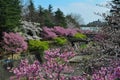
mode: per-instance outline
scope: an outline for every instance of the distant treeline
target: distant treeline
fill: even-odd
[[[51,5],[49,5],[47,9],[43,8],[40,4],[37,10],[36,8],[35,8],[32,0],[29,0],[29,2],[27,6],[25,5],[23,5],[22,10],[22,19],[26,21],[28,21],[40,23],[41,28],[42,26],[46,26],[50,27],[57,26],[68,27],[69,23],[73,23],[72,24],[76,26],[74,27],[79,27],[80,25],[79,23],[81,22],[77,21],[79,20],[77,19],[82,17],[78,17],[78,14],[77,17],[73,14],[69,14],[65,16],[64,14],[60,9],[59,7],[56,11],[53,11],[53,6]]]

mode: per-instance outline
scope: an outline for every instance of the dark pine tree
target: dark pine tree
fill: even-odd
[[[45,21],[44,12],[44,8],[41,6],[39,6],[38,13],[39,18],[38,16],[38,22],[39,22],[41,26],[44,26],[44,19]]]
[[[46,16],[45,21],[45,26],[52,27],[54,26],[54,20],[53,11],[52,13],[53,8],[51,4],[50,6],[49,4],[48,9],[46,9],[44,13],[45,13],[45,18]]]
[[[21,30],[19,29],[20,27],[21,13],[21,9],[20,0],[0,0],[0,34],[1,36],[2,32],[10,32],[10,31],[14,32],[18,30]]]
[[[67,23],[66,22],[65,17],[62,11],[58,8],[56,12],[55,13],[55,22],[56,24],[54,25],[63,26],[61,27],[66,27]]]
[[[42,28],[42,26],[53,27],[54,25],[54,18],[52,10],[53,10],[52,6],[50,4],[48,8],[49,9],[45,9],[41,6],[39,6],[38,15],[39,13],[39,21]]]
[[[48,8],[49,13],[52,13],[53,8],[52,5],[49,5]]]
[[[35,8],[32,0],[29,0],[28,11],[29,9],[28,14],[28,21],[35,22]]]

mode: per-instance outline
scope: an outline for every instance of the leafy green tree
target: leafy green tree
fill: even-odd
[[[10,32],[10,31],[14,32],[20,30],[19,28],[20,28],[21,13],[21,7],[20,0],[0,0],[0,34],[2,34],[2,32]]]
[[[67,23],[66,22],[65,17],[62,11],[58,8],[56,12],[55,13],[55,22],[56,24],[54,25],[63,26],[61,27],[66,27]]]

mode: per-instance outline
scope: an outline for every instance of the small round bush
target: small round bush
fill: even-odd
[[[48,49],[49,47],[49,45],[47,41],[34,40],[29,40],[29,44],[28,42],[29,46],[29,50],[32,51],[43,51]]]
[[[54,38],[55,43],[58,45],[65,45],[63,44],[67,43],[67,39],[63,37],[56,37],[58,38]]]
[[[86,39],[87,37],[87,36],[81,33],[76,33],[74,36],[74,38],[77,38],[78,40],[78,38],[82,39]]]

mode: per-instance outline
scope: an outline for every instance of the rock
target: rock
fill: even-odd
[[[80,56],[76,56],[70,59],[69,62],[72,63],[79,63],[84,59],[90,59],[91,57],[91,55],[78,55]]]

